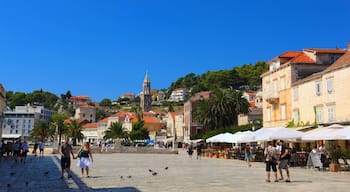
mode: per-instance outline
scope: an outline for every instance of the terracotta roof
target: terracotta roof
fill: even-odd
[[[303,52],[293,51],[290,51],[286,52],[278,56],[279,57],[285,57],[290,58],[295,57],[301,54]]]
[[[254,107],[256,105],[255,101],[251,101],[250,103],[249,101],[249,105],[252,107]]]
[[[143,119],[146,125],[147,124],[160,124],[160,120],[159,119],[155,117],[151,117],[147,116],[148,117],[144,117]]]
[[[100,119],[99,123],[107,123],[108,122],[108,118],[105,118],[101,120]]]
[[[342,53],[346,53],[346,50],[337,48],[335,49],[330,49],[314,48],[307,48],[303,50],[308,51],[313,51],[317,53],[337,53],[341,54]]]
[[[68,124],[71,123],[72,119],[66,119],[65,121],[64,119],[64,124]],[[86,119],[81,119],[83,118],[79,119],[78,118],[78,123],[80,123],[86,121]]]
[[[316,63],[314,60],[309,57],[304,53],[300,53],[300,54],[289,61],[291,63]]]
[[[343,67],[348,66],[350,65],[350,51],[347,51],[347,52],[331,65],[326,69],[325,68],[324,72],[327,72],[335,70]]]
[[[70,99],[75,99],[84,100],[88,100],[91,99],[87,96],[71,96]]]
[[[84,125],[83,128],[83,129],[87,129],[96,128],[98,127],[98,124],[96,123],[88,123]]]

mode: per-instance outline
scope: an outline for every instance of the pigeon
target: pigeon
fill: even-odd
[[[49,171],[44,172],[45,175],[48,175],[49,173]]]
[[[120,176],[120,179],[123,179],[123,176]]]
[[[168,170],[168,167],[163,168],[166,170]]]
[[[129,175],[127,178],[131,178],[132,176]]]
[[[15,172],[11,172],[10,175],[15,175]]]
[[[152,174],[153,176],[157,175],[157,172],[153,172]]]
[[[153,172],[153,170],[149,169],[149,172]]]
[[[7,184],[7,187],[10,187],[11,185],[12,184]]]
[[[28,185],[28,181],[26,181],[25,184]]]

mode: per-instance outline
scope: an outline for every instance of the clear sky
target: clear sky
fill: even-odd
[[[228,69],[245,64],[253,64],[258,61],[266,61],[286,51],[293,50],[299,51],[305,48],[346,48],[350,40],[350,1],[346,0],[289,0],[252,0],[248,1],[236,0],[42,0],[0,1],[0,82],[7,90],[29,92],[42,89],[59,95],[69,90],[74,95],[87,95],[97,102],[107,97],[113,100],[125,93],[130,92],[136,94],[140,92],[146,71],[149,73],[152,89],[168,88],[171,83],[191,72],[198,75],[212,70]]]

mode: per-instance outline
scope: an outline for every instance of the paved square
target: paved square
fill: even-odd
[[[349,172],[329,173],[331,172],[322,172],[300,168],[291,168],[291,172],[292,182],[265,183],[264,163],[253,163],[253,166],[249,168],[244,161],[207,158],[202,158],[202,160],[190,159],[182,150],[179,155],[167,154],[129,154],[125,153],[93,154],[95,160],[91,168],[90,178],[83,177],[82,179],[80,169],[76,166],[77,160],[72,160],[73,179],[60,179],[60,160],[58,155],[47,155],[43,158],[30,156],[26,164],[15,163],[11,160],[3,160],[0,164],[0,168],[2,173],[0,179],[0,191],[103,191],[114,191],[149,192],[154,191],[179,192],[186,191],[197,192],[209,191],[207,192],[258,191],[318,191],[348,191],[350,176]]]

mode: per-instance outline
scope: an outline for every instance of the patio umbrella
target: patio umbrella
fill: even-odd
[[[315,129],[305,133],[302,137],[302,140],[306,141],[325,140],[346,140],[350,139],[350,128],[349,126],[345,127],[341,125],[337,124],[334,124],[327,127],[323,127]]]
[[[273,127],[271,128],[262,128],[254,132],[255,135],[254,140],[257,141],[269,141],[282,139],[280,140],[296,140],[301,138],[304,133],[290,128],[280,127]]]

